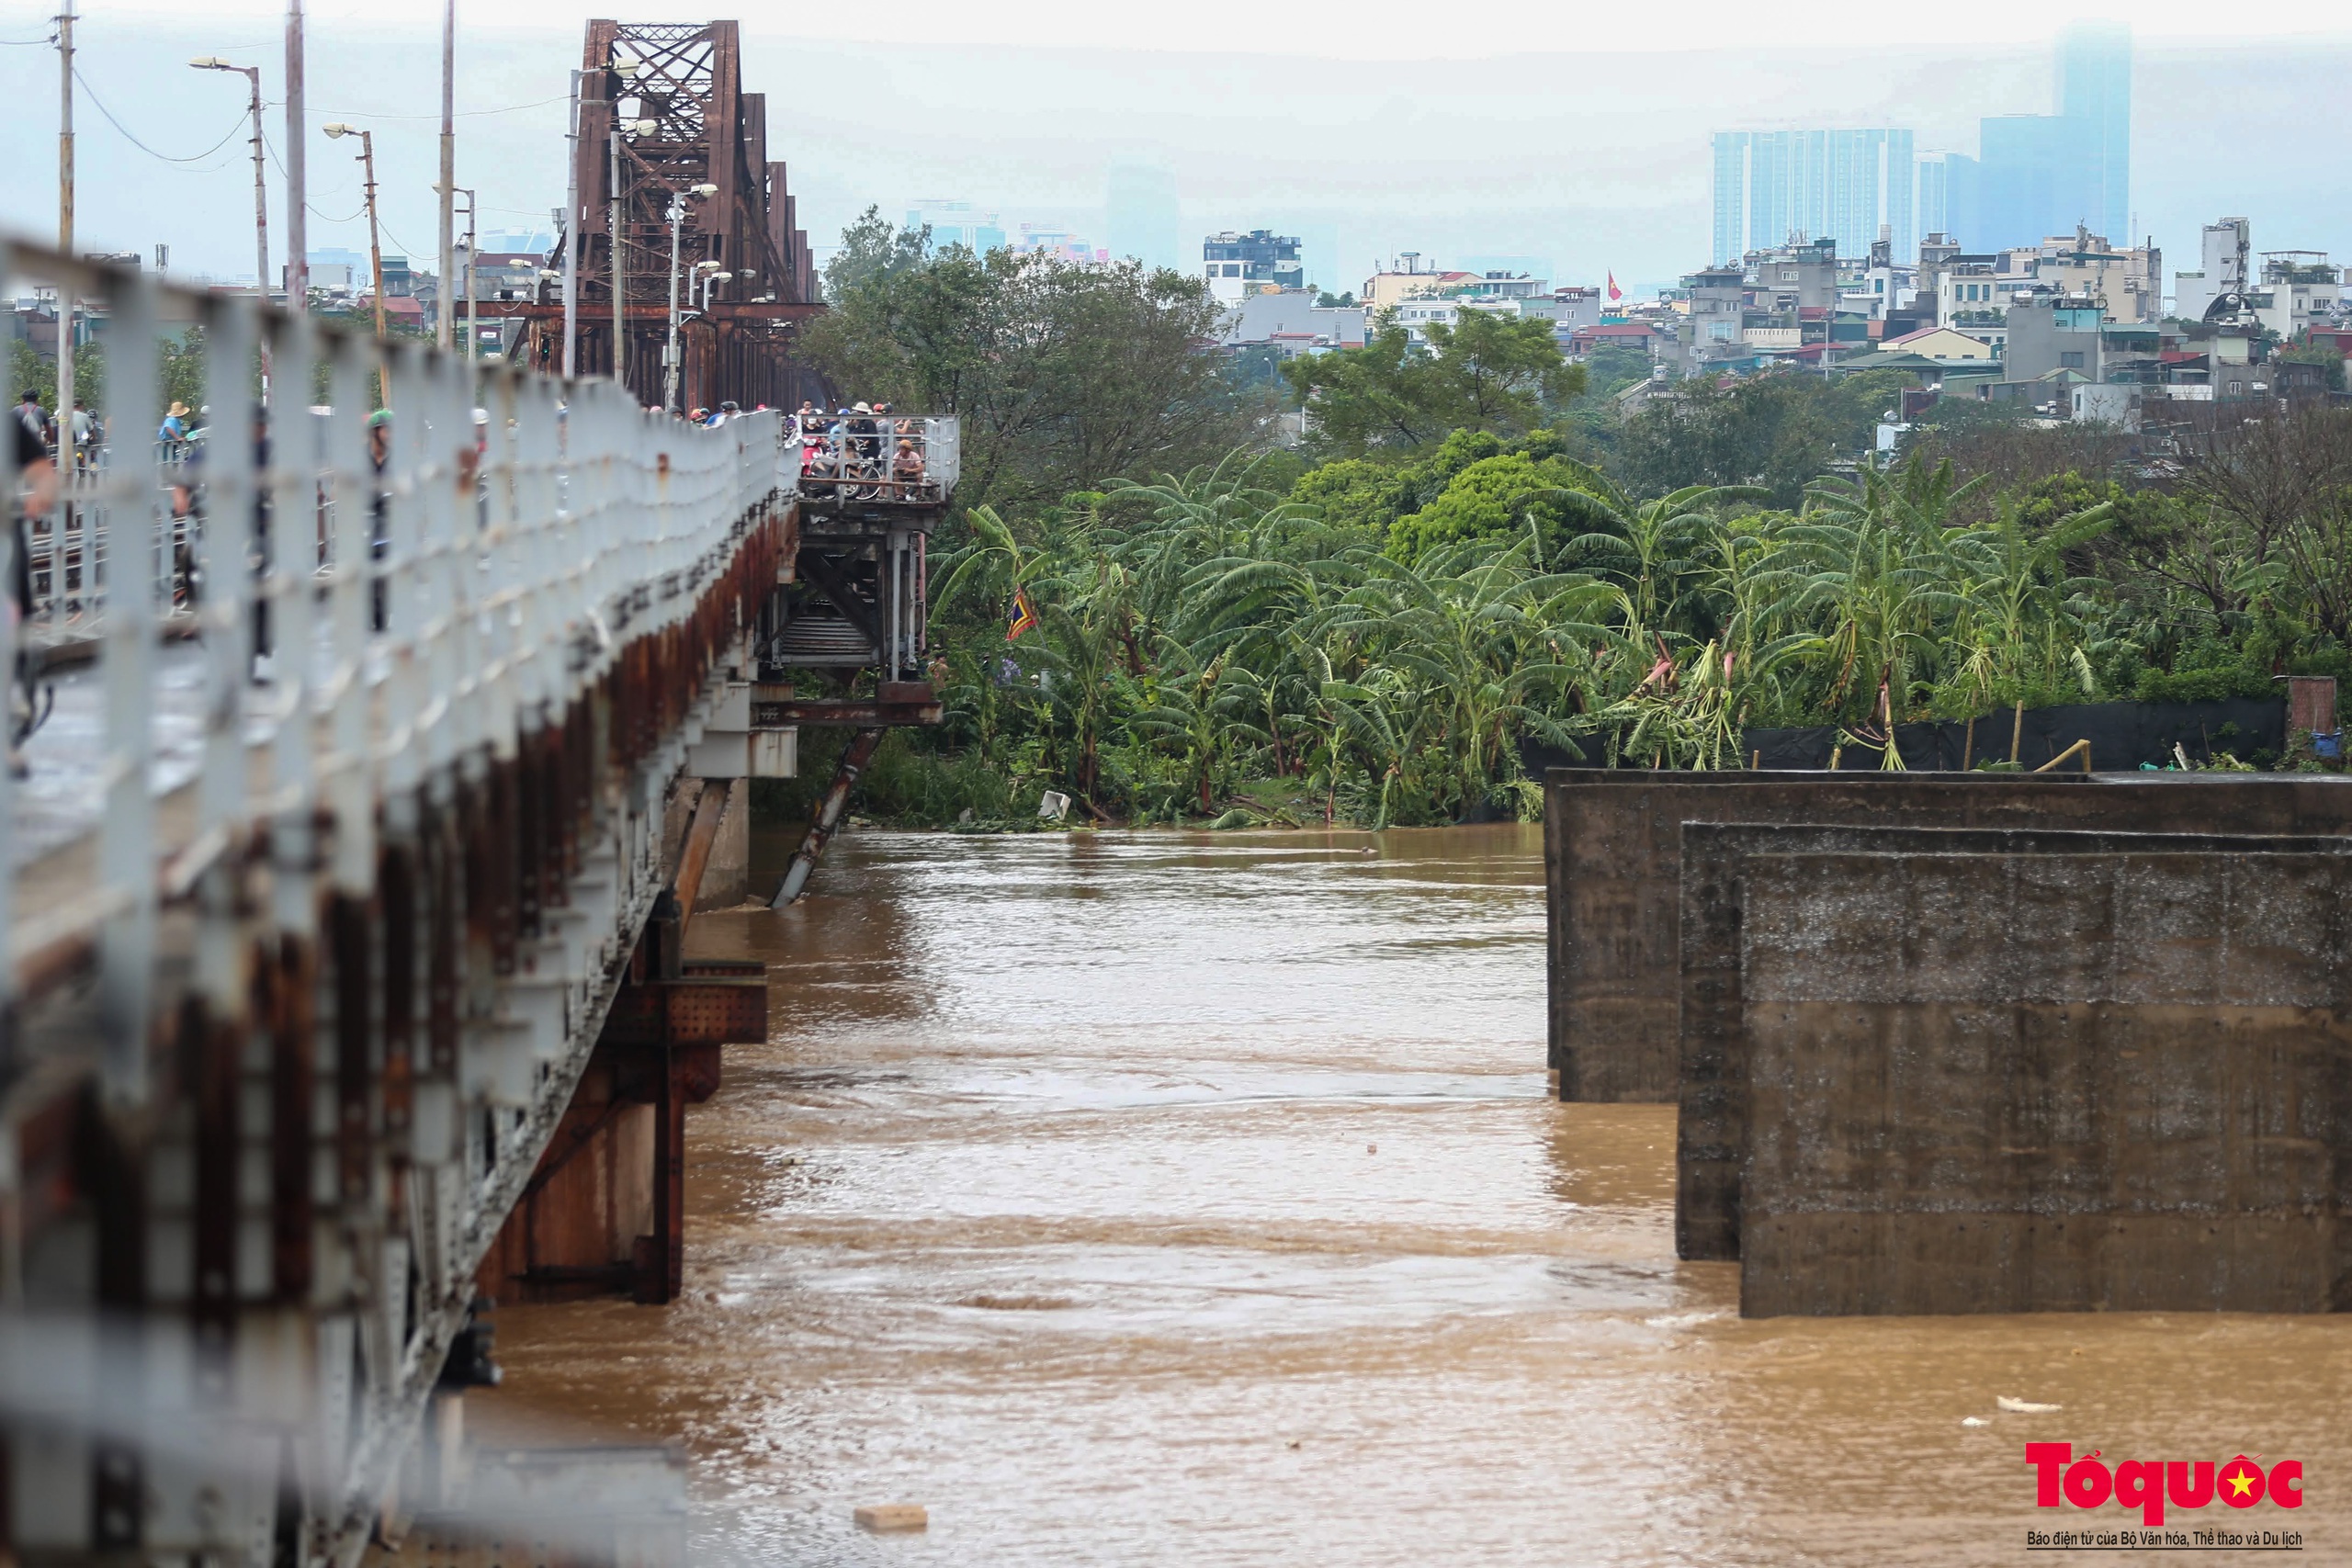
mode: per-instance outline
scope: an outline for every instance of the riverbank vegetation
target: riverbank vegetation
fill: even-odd
[[[933,666],[948,717],[937,731],[895,733],[860,787],[861,811],[911,823],[1033,820],[1043,791],[1068,793],[1080,820],[1421,824],[1533,810],[1527,747],[1686,768],[1737,765],[1743,728],[1832,724],[1868,744],[1892,723],[2063,702],[2274,694],[2280,673],[2352,671],[2352,413],[2320,409],[2189,434],[2177,464],[2151,464],[2124,439],[1955,408],[1883,466],[1866,453],[1902,377],[1764,377],[1660,400],[1621,424],[1609,400],[1640,366],[1564,364],[1545,325],[1470,315],[1418,347],[1388,325],[1364,347],[1289,361],[1280,392],[1202,351],[1216,312],[1196,279],[944,249],[871,219],[851,232],[811,346],[838,383],[965,419],[965,485],[932,557]],[[1305,445],[1276,444],[1282,402],[1308,412]],[[803,791],[822,788],[823,743],[808,746]],[[1016,603],[1035,607],[1035,626],[1009,639]]]

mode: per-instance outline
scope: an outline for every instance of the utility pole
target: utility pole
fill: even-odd
[[[673,195],[666,215],[670,222],[672,243],[669,268],[668,328],[663,364],[663,408],[666,412],[678,412],[676,396],[679,375],[679,274],[681,227],[684,213],[683,194]]]
[[[463,295],[466,322],[465,356],[469,360],[479,357],[479,321],[476,299],[479,261],[479,246],[477,224],[478,198],[475,190],[465,189],[455,192],[468,197],[468,211],[464,249],[465,258],[461,267],[465,279]]]
[[[288,310],[298,314],[307,312],[307,251],[306,123],[302,0],[288,0],[286,31],[287,77],[287,142],[286,156],[288,260],[286,281]]]
[[[439,192],[439,233],[436,345],[445,350],[451,346],[453,336],[452,270],[454,265],[454,48],[455,0],[444,0]]]
[[[330,139],[338,139],[356,134],[361,138],[363,145],[359,160],[363,163],[365,203],[369,223],[375,333],[379,342],[387,336],[384,293],[377,196],[377,185],[372,156],[372,132],[339,121],[322,128]]]
[[[74,19],[73,0],[64,0],[58,20],[61,61],[61,89],[59,252],[70,258],[74,253],[75,184],[73,118],[74,58],[73,27]],[[74,388],[74,299],[70,284],[61,278],[58,288],[57,357],[58,378],[56,417],[60,448],[58,465],[61,472],[70,468],[74,454],[72,414]]]
[[[262,116],[261,73],[259,67],[241,67],[216,57],[202,57],[190,62],[191,68],[238,73],[248,76],[250,86],[250,112],[253,132],[252,141],[255,185],[256,256],[256,282],[259,298],[266,304],[269,297],[266,277],[268,254],[265,167],[265,146]],[[262,385],[266,398],[269,375],[269,350],[266,342],[261,346]]]
[[[615,381],[626,389],[625,346],[626,343],[626,299],[623,242],[621,176],[621,131],[616,118],[610,130],[611,163],[610,178],[610,262],[608,269],[613,308],[613,374]]]
[[[613,376],[616,383],[626,388],[626,271],[623,237],[622,141],[624,127],[619,118],[620,88],[632,83],[641,65],[637,61],[609,61],[607,68],[616,80],[610,102],[609,129],[610,154],[610,261],[608,271],[614,316]],[[652,119],[631,120],[628,129],[639,134],[648,134],[656,128]]]
[[[580,231],[580,164],[583,114],[582,85],[584,73],[575,69],[571,73],[571,97],[570,132],[567,138],[568,154],[567,202],[561,220],[565,249],[562,268],[563,335],[561,367],[566,381],[576,375],[578,263],[582,242]]]
[[[663,405],[665,412],[678,413],[678,393],[682,374],[680,345],[680,295],[681,229],[687,213],[686,203],[689,197],[701,198],[717,194],[717,185],[705,183],[673,193],[666,214],[671,225],[672,245],[670,262],[668,330],[664,357]],[[691,279],[687,287],[689,305],[694,293]],[[707,270],[706,264],[697,264],[697,271]]]

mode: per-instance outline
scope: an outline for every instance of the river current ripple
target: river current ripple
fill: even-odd
[[[2341,1319],[2126,1315],[1741,1322],[1735,1265],[1678,1263],[1672,1247],[1673,1109],[1557,1105],[1545,1096],[1541,837],[1509,827],[1383,833],[1079,833],[993,838],[857,831],[841,840],[800,907],[697,917],[695,949],[772,965],[771,1040],[727,1050],[724,1088],[689,1117],[687,1298],[666,1310],[601,1302],[500,1312],[506,1387],[473,1401],[477,1428],[684,1441],[695,1464],[697,1557],[782,1564],[1942,1564],[2017,1562],[2028,1528],[2095,1521],[2037,1512],[2023,1442],[2059,1439],[2119,1459],[2301,1458],[2310,1501],[2298,1516],[2179,1516],[2171,1523],[2295,1526],[2312,1562],[2352,1561],[2352,1324]],[[850,1522],[862,1503],[924,1503],[927,1533],[868,1538]],[[2001,1393],[2063,1406],[2053,1415],[1999,1415]]]

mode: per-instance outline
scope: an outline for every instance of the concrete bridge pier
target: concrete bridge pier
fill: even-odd
[[[1677,1100],[1679,1256],[1739,1262],[1744,1315],[2101,1311],[2352,1311],[2352,1257],[2342,1216],[2352,1177],[2352,779],[2125,775],[2072,782],[1998,777],[1595,773],[1556,770],[1546,779],[1554,1054],[1564,1098]]]

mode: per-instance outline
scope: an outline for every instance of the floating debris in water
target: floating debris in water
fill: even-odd
[[[889,1504],[857,1507],[854,1513],[854,1520],[858,1527],[873,1533],[927,1530],[927,1510],[923,1506],[910,1504]]]
[[[2006,1396],[1996,1396],[1996,1407],[2003,1412],[2016,1414],[2042,1414],[2054,1413],[2064,1409],[2060,1404],[2030,1402]]]

